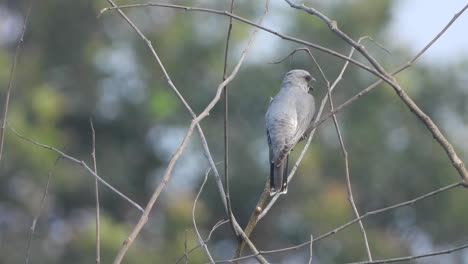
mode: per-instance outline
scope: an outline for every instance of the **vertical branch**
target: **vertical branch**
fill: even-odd
[[[309,249],[310,253],[309,260],[308,264],[312,264],[313,256],[313,235],[311,235],[310,238],[310,245]]]
[[[5,99],[3,116],[2,121],[0,136],[0,161],[2,160],[4,141],[6,124],[8,112],[10,97],[13,86],[14,77],[16,69],[17,61],[22,45],[24,41],[24,37],[31,12],[33,3],[33,1],[31,1],[24,19],[21,35],[16,47],[15,52],[13,59],[13,63],[11,68],[10,73],[7,91]]]
[[[96,260],[96,264],[100,264],[100,215],[99,194],[99,190],[98,181],[96,177],[95,180],[95,192],[96,214]],[[95,131],[92,120],[90,118],[90,123],[92,134],[92,149],[91,156],[92,156],[94,172],[97,174],[96,152],[95,153],[96,146],[95,135]]]
[[[230,222],[231,227],[235,235],[238,236],[234,226],[231,215],[233,214],[232,211],[230,196],[229,174],[229,150],[228,146],[229,130],[229,120],[228,93],[227,84],[223,89],[224,97],[224,158],[224,164],[225,186],[225,195],[226,199],[228,216],[231,221]],[[229,23],[226,40],[224,56],[223,81],[225,81],[227,77],[227,67],[228,61],[229,45],[232,28],[232,17],[229,17]],[[234,0],[231,0],[230,13],[232,13],[234,5]]]
[[[352,189],[351,184],[349,169],[349,164],[348,153],[345,146],[337,119],[335,115],[333,115],[333,119],[335,126],[339,139],[341,148],[344,156],[345,162],[345,169],[346,179],[347,185],[348,199],[351,205],[355,215],[359,219],[360,215],[354,201]],[[365,244],[367,256],[369,261],[372,261],[372,256],[367,236],[362,220],[358,220],[359,226],[362,233]],[[333,109],[333,105],[332,100],[330,95],[330,101],[331,109]]]
[[[185,263],[188,263],[189,261],[189,254],[202,246],[199,244],[188,250],[187,245],[187,230],[185,230],[186,236],[184,247],[185,247],[184,252],[184,254],[178,258],[175,262],[175,264],[177,264],[183,259],[185,259]],[[214,225],[209,233],[207,238],[204,241],[204,243],[206,243],[210,240],[213,233],[217,228],[230,221],[228,220],[220,220]]]

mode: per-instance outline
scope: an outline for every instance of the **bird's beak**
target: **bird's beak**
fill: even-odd
[[[312,92],[314,89],[309,83],[308,86],[308,90]],[[311,82],[315,82],[317,80],[315,78],[311,76]]]

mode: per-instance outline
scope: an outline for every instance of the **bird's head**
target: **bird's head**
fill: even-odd
[[[305,92],[313,91],[313,87],[309,84],[311,80],[312,81],[315,81],[315,78],[310,75],[310,73],[304,70],[298,69],[297,69],[289,71],[284,78],[283,83],[288,83],[299,86],[300,88],[304,89]]]

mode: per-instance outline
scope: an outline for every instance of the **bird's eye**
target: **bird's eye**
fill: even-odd
[[[306,75],[305,78],[307,82],[310,82],[312,78],[310,75]]]

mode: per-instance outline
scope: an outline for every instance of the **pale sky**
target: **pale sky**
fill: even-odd
[[[390,33],[393,37],[392,44],[396,45],[401,44],[409,44],[413,51],[415,53],[425,46],[453,17],[456,13],[460,11],[468,2],[467,0],[448,0],[444,1],[426,0],[399,0],[392,9],[394,16],[390,28]],[[431,48],[422,58],[422,60],[438,61],[442,63],[452,62],[460,57],[468,57],[468,10],[466,10],[448,30]]]

